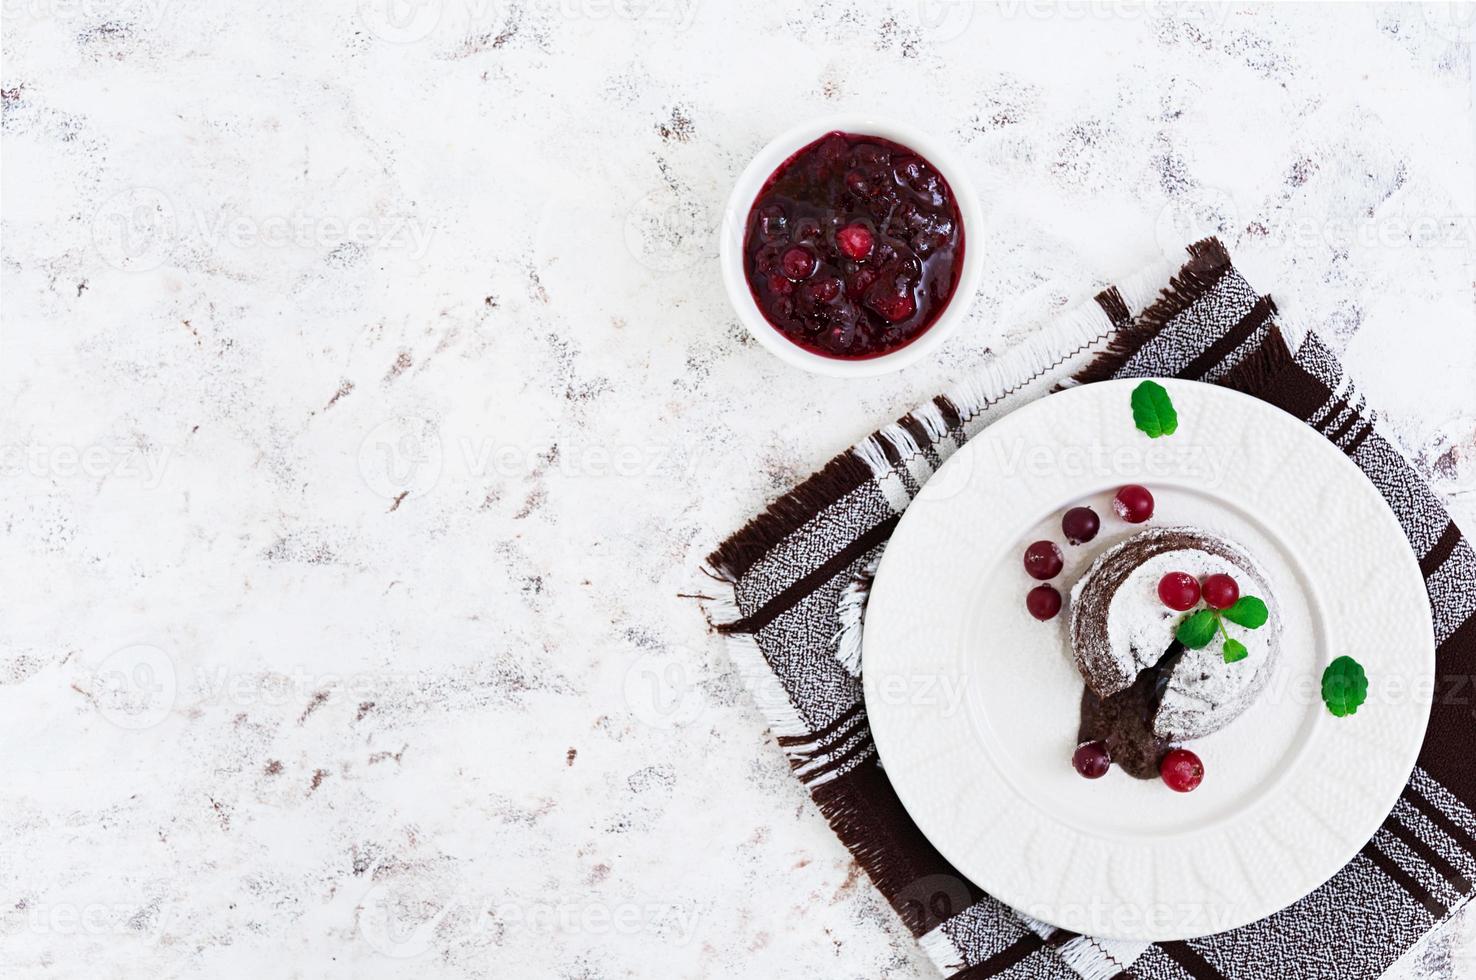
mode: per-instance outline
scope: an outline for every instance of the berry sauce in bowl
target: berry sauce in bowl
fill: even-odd
[[[833,117],[801,126],[777,138],[755,157],[739,180],[731,197],[721,243],[725,285],[735,308],[755,339],[783,359],[816,373],[838,376],[876,375],[907,366],[937,349],[961,320],[978,285],[981,268],[976,232],[980,222],[977,199],[947,147],[907,128],[863,117]]]
[[[746,280],[761,311],[776,330],[801,347],[833,358],[869,358],[906,346],[929,328],[948,304],[957,286],[964,250],[962,218],[949,185],[936,168],[910,148],[881,137],[831,131],[786,160],[762,188],[748,216],[744,247]]]

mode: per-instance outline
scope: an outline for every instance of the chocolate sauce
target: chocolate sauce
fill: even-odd
[[[1131,686],[1103,700],[1088,687],[1083,690],[1077,743],[1100,740],[1106,743],[1111,760],[1131,776],[1141,779],[1157,779],[1159,763],[1172,744],[1154,735],[1152,724],[1174,669],[1184,652],[1183,647],[1175,641],[1156,664],[1141,671]]]

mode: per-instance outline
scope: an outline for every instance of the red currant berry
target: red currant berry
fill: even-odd
[[[1151,518],[1154,508],[1154,498],[1146,488],[1140,485],[1126,485],[1119,490],[1113,501],[1114,510],[1122,520],[1134,524],[1142,523]]]
[[[816,265],[816,260],[814,256],[809,250],[799,247],[792,247],[784,252],[780,259],[781,268],[785,276],[796,281],[805,279],[814,272]]]
[[[1235,604],[1239,597],[1239,587],[1235,580],[1227,574],[1217,573],[1209,576],[1204,580],[1202,589],[1204,598],[1207,604],[1213,608],[1223,610]]]
[[[1062,554],[1058,546],[1051,541],[1043,540],[1032,543],[1026,550],[1024,556],[1024,568],[1031,577],[1040,580],[1049,580],[1061,572],[1064,564]]]
[[[1097,514],[1089,507],[1080,506],[1069,509],[1062,518],[1062,531],[1068,542],[1073,545],[1079,545],[1093,540],[1099,531],[1100,521]]]
[[[1158,596],[1165,606],[1178,611],[1187,611],[1197,604],[1201,596],[1200,583],[1192,576],[1183,572],[1171,572],[1161,578],[1157,587]]]
[[[1185,749],[1174,749],[1167,753],[1160,763],[1160,775],[1168,787],[1176,792],[1187,793],[1198,787],[1204,778],[1204,767],[1199,757],[1192,752]]]
[[[876,294],[875,290],[867,299],[867,305],[890,323],[897,323],[907,319],[916,311],[915,303],[910,294],[906,293],[893,294],[889,293]]]
[[[1101,741],[1091,741],[1080,744],[1075,751],[1072,758],[1072,763],[1077,772],[1088,779],[1098,779],[1110,769],[1111,761],[1106,745]]]
[[[1060,592],[1050,585],[1041,585],[1034,588],[1027,594],[1026,605],[1029,612],[1035,619],[1042,621],[1047,621],[1055,617],[1059,612],[1062,606],[1062,598]]]
[[[864,225],[852,224],[839,229],[836,233],[836,244],[840,252],[851,259],[859,261],[864,259],[871,252],[873,245],[873,237],[871,233]]]
[[[843,288],[839,279],[834,276],[823,276],[810,281],[803,287],[806,295],[814,302],[829,302],[835,299]]]

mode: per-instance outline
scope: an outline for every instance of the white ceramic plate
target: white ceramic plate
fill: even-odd
[[[1430,611],[1418,565],[1391,511],[1358,468],[1318,432],[1265,402],[1216,386],[1165,380],[1180,417],[1176,434],[1151,441],[1132,422],[1129,381],[1074,388],[1023,407],[988,428],[945,463],[906,511],[880,564],[865,620],[863,684],[870,722],[883,763],[906,809],[938,850],[976,884],[1012,907],[1053,925],[1098,937],[1150,940],[1186,939],[1244,925],[1297,901],[1336,873],[1379,828],[1409,777],[1425,732],[1433,685],[1434,647]],[[1069,607],[1048,624],[1035,621],[1025,610],[1024,548],[1041,537],[1059,541],[1068,563],[1054,582],[1064,595],[1094,557],[1143,526],[1194,524],[1242,543],[1268,569],[1283,628],[1282,653],[1269,686],[1247,712],[1220,732],[1190,744],[1208,773],[1196,792],[1176,794],[1158,780],[1134,780],[1116,768],[1097,781],[1083,779],[1071,767],[1081,690],[1068,639]],[[1320,700],[1321,671],[1340,654],[1355,657],[1371,678],[1368,702],[1353,716],[1335,719]],[[1148,485],[1158,504],[1149,525],[1127,526],[1110,509],[1117,486]],[[1099,537],[1082,547],[1066,546],[1058,524],[1065,509],[1085,502],[1103,518]]]

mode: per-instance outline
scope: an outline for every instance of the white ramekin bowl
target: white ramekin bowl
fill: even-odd
[[[721,225],[720,260],[727,294],[741,321],[762,345],[785,362],[818,374],[839,377],[868,377],[896,371],[936,352],[961,323],[978,288],[983,262],[982,221],[978,199],[962,166],[947,145],[915,129],[869,115],[829,115],[786,130],[758,152],[736,181]],[[776,169],[802,148],[833,131],[878,136],[913,149],[940,172],[953,193],[962,220],[964,255],[958,283],[947,305],[927,331],[906,346],[877,357],[861,359],[828,358],[796,345],[771,325],[757,305],[745,275],[744,237],[750,210],[764,184]]]

